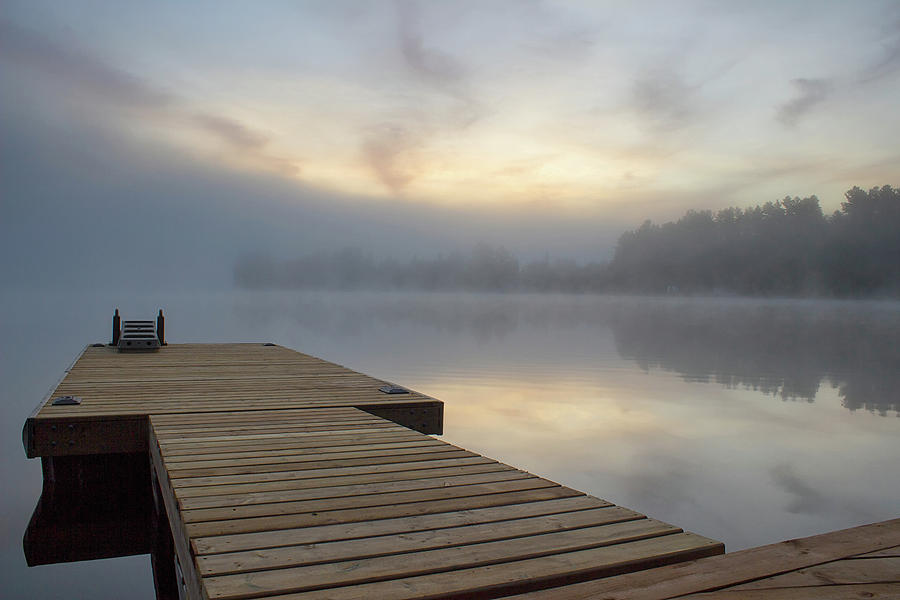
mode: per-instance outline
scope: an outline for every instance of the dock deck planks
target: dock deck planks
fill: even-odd
[[[783,600],[790,599],[843,600],[853,598],[900,600],[900,518],[750,549],[620,576],[507,597],[511,600],[665,600],[672,598],[696,600]]]
[[[146,421],[148,414],[176,414],[206,412],[274,410],[355,406],[424,433],[442,433],[443,403],[411,389],[409,394],[388,395],[378,390],[385,382],[332,363],[282,347],[259,344],[171,344],[155,352],[121,353],[110,347],[86,347],[62,380],[26,422],[23,434],[27,456],[60,456],[147,451]],[[71,394],[83,400],[75,406],[53,406],[52,399]]]
[[[250,598],[410,598],[481,594],[488,597],[514,590],[639,569],[723,552],[721,544],[429,437],[350,407],[282,412],[257,411],[254,422],[246,426],[243,414],[151,415],[151,457],[174,527],[184,536],[179,558],[194,581],[189,587],[205,598],[231,600]],[[240,449],[226,443],[244,425],[255,433],[241,436]]]

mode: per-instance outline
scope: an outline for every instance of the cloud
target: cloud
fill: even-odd
[[[659,70],[636,79],[632,87],[632,101],[635,108],[653,122],[655,126],[665,129],[674,129],[682,126],[693,116],[692,101],[691,97],[694,91],[680,76],[673,72],[666,70]]]
[[[213,134],[236,148],[257,150],[266,145],[269,141],[268,137],[250,129],[235,120],[217,115],[200,113],[193,116],[193,121],[203,129]]]
[[[860,76],[858,81],[863,84],[872,83],[890,76],[900,71],[900,25],[897,25],[894,31],[883,44],[883,51],[880,59],[867,67]]]
[[[194,112],[185,100],[107,63],[76,48],[63,46],[34,33],[0,20],[0,58],[41,73],[53,84],[76,90],[89,98],[94,105],[106,105],[137,112],[146,117],[157,119],[174,127],[182,127],[186,124],[223,142],[237,154],[266,169],[285,174],[297,174],[298,168],[294,161],[266,155],[261,152],[269,142],[269,137],[229,117],[209,112]]]
[[[822,103],[830,94],[833,86],[829,79],[816,79],[798,78],[791,81],[797,91],[795,97],[779,107],[777,114],[778,120],[786,126],[792,127],[815,106]]]
[[[414,152],[422,143],[418,136],[406,128],[395,125],[381,125],[371,132],[362,144],[362,153],[366,162],[382,184],[395,193],[400,193],[416,177],[416,170],[414,166]]]
[[[656,130],[677,130],[692,124],[702,115],[709,115],[711,111],[709,99],[704,97],[703,89],[724,77],[743,61],[743,56],[726,57],[704,70],[691,70],[689,55],[690,45],[682,44],[672,49],[672,54],[660,63],[647,68],[633,82],[631,88],[631,99],[632,107],[643,116]],[[691,72],[691,78],[684,77],[683,72]]]
[[[793,497],[787,507],[788,513],[800,513],[813,514],[822,512],[828,504],[828,499],[800,478],[792,466],[785,464],[780,464],[770,470],[770,475],[775,485]]]
[[[130,74],[110,66],[99,60],[72,48],[64,48],[36,34],[6,22],[0,21],[0,47],[4,59],[47,73],[57,81],[76,87],[108,102],[135,108],[164,108],[177,101],[171,94],[148,85]]]
[[[537,56],[545,57],[555,61],[562,61],[565,65],[584,61],[589,58],[591,53],[596,45],[598,33],[596,29],[584,27],[569,27],[556,30],[541,38],[528,44]]]
[[[419,14],[415,5],[407,1],[396,2],[397,15],[398,39],[401,53],[407,67],[418,76],[432,83],[439,85],[458,84],[463,78],[464,70],[461,64],[451,56],[436,49],[425,46],[421,32]]]
[[[483,106],[474,97],[468,85],[468,73],[462,62],[445,52],[425,44],[422,29],[421,17],[417,4],[402,0],[396,3],[397,21],[397,42],[404,67],[421,82],[456,101],[456,105],[445,111],[438,119],[447,127],[459,130],[466,129],[481,119],[486,112]]]

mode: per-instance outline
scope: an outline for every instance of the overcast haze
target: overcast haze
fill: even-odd
[[[647,219],[672,220],[686,210],[755,204],[789,195],[818,195],[826,212],[836,209],[846,188],[897,183],[900,124],[900,5],[896,2],[389,2],[143,3],[6,1],[0,22],[0,118],[3,279],[7,286],[117,285],[127,277],[177,285],[228,285],[235,257],[251,252],[287,256],[354,246],[381,256],[404,258],[468,248],[480,241],[504,245],[520,256],[550,255],[594,260],[608,257],[618,233]]]

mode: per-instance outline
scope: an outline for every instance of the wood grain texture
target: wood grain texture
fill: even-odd
[[[507,522],[521,518],[562,514],[612,506],[609,503],[589,496],[582,495],[571,497],[484,508],[344,524],[277,530],[255,533],[194,538],[192,542],[196,555],[224,553],[296,545],[320,544],[327,541],[348,540],[425,531],[432,532],[472,525],[489,523],[498,528],[504,527]]]
[[[821,564],[730,588],[736,590],[817,586],[839,584],[885,583],[900,583],[900,557],[872,557],[863,559],[850,559]]]
[[[659,600],[696,594],[698,598],[762,598],[772,590],[749,590],[735,589],[726,593],[727,589],[785,574],[795,577],[795,573],[804,571],[799,577],[806,581],[812,567],[837,562],[864,565],[863,559],[843,560],[859,555],[896,547],[900,541],[900,518],[882,522],[750,549],[687,563],[631,574],[515,596],[516,600],[583,600],[601,598],[605,600]],[[785,588],[793,593],[779,592],[777,597],[818,597],[802,586]],[[879,584],[879,590],[888,590],[897,583]],[[842,577],[852,577],[844,570]],[[716,592],[706,597],[703,592]],[[861,572],[857,577],[865,578]]]
[[[509,589],[570,577],[612,574],[722,551],[720,544],[517,469],[425,435],[401,428],[354,407],[336,407],[325,410],[259,411],[245,427],[242,412],[193,414],[183,422],[173,415],[150,415],[155,447],[167,478],[167,489],[205,597],[236,599],[325,592],[340,596],[355,588],[399,582],[395,589],[405,589],[411,580],[429,589],[452,573],[469,570],[479,576],[456,583],[472,590]],[[522,574],[519,563],[548,560],[535,576]],[[523,578],[511,582],[512,573]]]
[[[643,515],[624,508],[612,506],[565,513],[465,526],[353,539],[273,548],[198,557],[198,566],[204,575],[226,574],[349,560],[466,545],[597,526],[642,519]]]
[[[159,421],[160,431],[181,430],[186,438],[206,436],[211,441],[229,441],[227,427],[196,429],[192,423],[211,425],[222,420],[197,421],[199,413],[223,414],[242,412],[247,435],[284,432],[276,415],[251,415],[256,412],[275,411],[287,412],[315,407],[325,413],[339,407],[366,406],[369,412],[351,416],[353,420],[373,423],[380,418],[426,433],[441,433],[443,425],[443,403],[416,391],[401,395],[387,395],[378,390],[388,382],[361,374],[336,364],[278,346],[258,344],[172,344],[151,353],[121,353],[111,347],[86,347],[51,393],[26,422],[23,439],[28,457],[143,451],[147,449],[146,416],[172,414],[177,420]],[[65,395],[79,396],[82,404],[73,406],[53,406],[52,399]],[[72,425],[84,435],[68,435]],[[308,421],[306,431],[316,430],[316,423]],[[324,424],[328,414],[322,414],[317,423]]]
[[[716,592],[689,595],[679,597],[688,600],[839,600],[900,600],[900,586],[893,584],[855,584],[853,585],[825,585],[812,587],[792,588],[780,588],[761,590],[723,590]]]
[[[511,592],[542,586],[553,586],[573,580],[609,577],[624,572],[640,572],[645,569],[716,554],[722,551],[722,544],[688,533],[683,533],[620,544],[485,566],[343,587],[317,590],[280,596],[278,600],[378,600],[456,599],[500,598]]]

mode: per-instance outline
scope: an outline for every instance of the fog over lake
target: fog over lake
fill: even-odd
[[[900,396],[900,302],[653,298],[574,295],[436,293],[216,292],[172,294],[2,292],[3,475],[10,484],[4,494],[2,572],[7,598],[118,598],[125,589],[135,598],[153,598],[150,562],[147,556],[26,568],[20,540],[41,490],[40,462],[25,459],[20,436],[24,420],[86,343],[107,341],[113,308],[118,307],[126,318],[151,317],[160,306],[166,311],[169,342],[272,341],[426,393],[445,402],[445,440],[723,542],[729,551],[895,517],[900,496]]]

